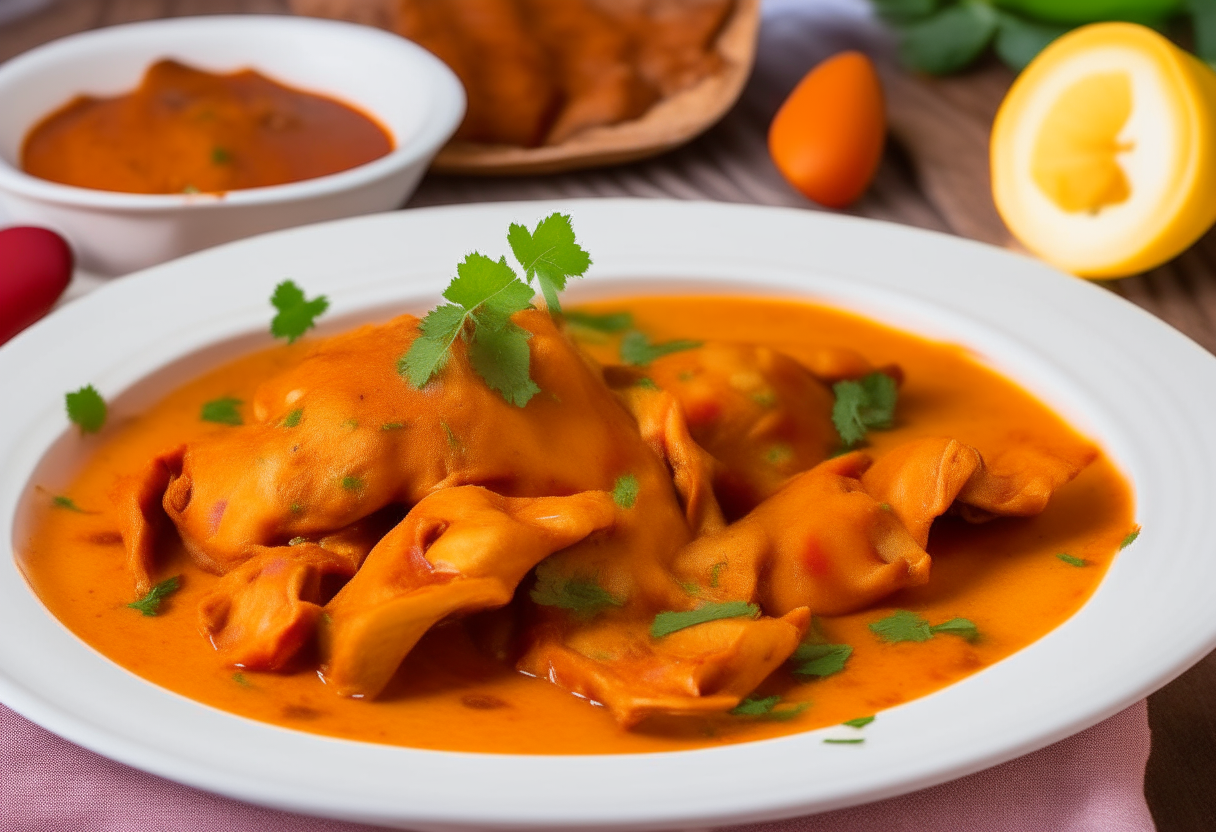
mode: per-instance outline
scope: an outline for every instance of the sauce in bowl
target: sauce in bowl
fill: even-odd
[[[338,173],[385,156],[394,148],[391,135],[375,120],[351,106],[331,98],[288,87],[249,69],[227,74],[212,74],[167,59],[150,66],[137,90],[110,99],[80,95],[46,117],[27,134],[22,150],[21,166],[28,174],[63,184],[99,190],[147,194],[216,192],[278,185]]]

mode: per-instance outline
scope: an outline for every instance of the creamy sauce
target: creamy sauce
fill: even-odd
[[[32,540],[19,554],[20,566],[43,603],[73,632],[107,657],[151,682],[226,711],[301,730],[355,739],[423,748],[506,753],[567,754],[643,752],[697,748],[783,735],[866,716],[940,689],[1006,657],[1038,639],[1072,615],[1092,594],[1134,523],[1131,487],[1103,454],[1055,496],[1045,513],[1029,519],[1002,519],[978,526],[947,518],[936,522],[927,549],[934,558],[930,583],[889,597],[880,607],[821,621],[828,640],[854,647],[845,671],[817,681],[799,682],[782,668],[767,680],[756,695],[781,694],[787,703],[810,702],[803,714],[784,722],[724,715],[677,722],[651,721],[627,732],[603,709],[478,651],[470,632],[487,624],[486,614],[441,625],[425,636],[382,696],[373,701],[340,698],[327,689],[307,661],[291,673],[238,672],[222,664],[198,628],[196,605],[216,580],[175,550],[164,574],[183,574],[183,587],[151,618],[126,607],[133,591],[108,497],[118,474],[133,473],[158,451],[225,428],[198,420],[201,404],[226,395],[249,401],[261,380],[295,363],[308,347],[298,344],[252,354],[190,382],[132,421],[114,427],[64,493],[88,513],[56,508],[47,497]],[[877,366],[896,362],[904,373],[895,429],[870,433],[870,446],[876,453],[918,436],[948,435],[981,448],[997,448],[1016,440],[1070,453],[1089,444],[1031,395],[977,363],[962,349],[920,339],[847,314],[799,303],[715,298],[646,298],[595,305],[589,311],[632,310],[637,326],[658,341],[681,337],[764,343],[797,358],[822,345],[853,346]],[[895,609],[913,609],[935,624],[961,616],[976,622],[982,636],[974,643],[943,634],[923,643],[881,643],[867,626]],[[604,362],[616,359],[614,340],[586,346]],[[1072,566],[1057,557],[1060,552],[1083,559],[1086,566]]]

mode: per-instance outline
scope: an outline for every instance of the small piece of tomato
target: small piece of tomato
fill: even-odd
[[[884,101],[881,85],[873,63],[862,53],[850,51],[838,54],[816,66],[797,85],[778,111],[770,126],[768,141],[770,154],[777,168],[792,186],[808,198],[827,207],[844,208],[863,194],[875,174],[881,159],[886,129]]]
[[[73,267],[73,256],[66,242],[56,233],[43,228],[29,227],[17,227],[0,230],[0,344],[5,342],[46,314],[66,288],[70,280]]]

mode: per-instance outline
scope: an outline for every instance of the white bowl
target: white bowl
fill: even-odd
[[[465,92],[454,74],[439,60],[413,43],[375,29],[334,21],[276,16],[210,16],[153,21],[106,28],[64,38],[26,53],[0,66],[0,205],[13,221],[53,227],[69,239],[83,268],[103,274],[120,274],[153,265],[203,248],[266,231],[399,207],[414,189],[432,158],[460,124],[465,108]],[[283,185],[230,191],[225,194],[149,195],[92,190],[55,183],[22,173],[18,162],[24,136],[38,121],[78,94],[111,96],[135,89],[149,64],[169,57],[208,71],[227,72],[251,67],[279,82],[336,98],[373,115],[391,134],[395,149],[384,157],[340,173]]]

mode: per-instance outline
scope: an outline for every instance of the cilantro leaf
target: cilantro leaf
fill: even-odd
[[[179,590],[181,583],[180,576],[173,576],[155,585],[139,600],[129,603],[125,606],[138,610],[143,616],[157,616],[161,604],[165,598]]]
[[[865,740],[864,738],[852,738],[846,739],[828,738],[823,740],[824,744],[856,745],[860,744],[864,744]]]
[[[618,478],[614,485],[611,495],[616,505],[623,509],[631,509],[635,505],[639,491],[639,483],[635,475],[628,473]]]
[[[590,256],[577,244],[569,215],[554,213],[540,221],[531,234],[524,225],[511,224],[508,231],[508,242],[516,258],[523,267],[529,285],[535,276],[551,314],[561,314],[557,292],[565,289],[568,278],[582,276],[591,264]]]
[[[685,339],[675,340],[658,344],[652,344],[644,333],[635,330],[627,333],[622,340],[620,347],[620,356],[623,362],[629,365],[644,366],[659,358],[672,353],[696,348],[701,346],[703,342]]]
[[[303,411],[300,407],[289,412],[282,421],[282,426],[290,428],[298,426],[302,420]]]
[[[364,488],[365,483],[362,478],[352,475],[345,475],[341,481],[341,487],[347,491],[358,491]]]
[[[530,594],[531,599],[539,605],[556,607],[568,610],[581,620],[588,620],[610,606],[622,606],[624,602],[607,591],[592,577],[565,577],[547,561],[543,561],[535,569],[537,581]]]
[[[1118,549],[1121,551],[1129,546],[1137,539],[1141,531],[1138,527],[1126,535],[1121,542]]]
[[[631,329],[633,325],[633,318],[632,313],[626,312],[595,314],[577,311],[564,311],[563,316],[566,321],[572,324],[603,333],[617,333]]]
[[[63,495],[55,495],[52,499],[52,505],[57,508],[61,508],[78,513],[87,513],[70,498]]]
[[[845,644],[800,644],[789,659],[800,664],[793,670],[794,675],[805,676],[826,677],[842,671],[853,650],[852,646]]]
[[[244,674],[240,672],[234,672],[231,677],[234,682],[239,685],[247,688],[252,687],[252,684]]]
[[[398,372],[417,388],[423,388],[446,364],[454,341],[461,336],[469,342],[469,361],[474,370],[509,402],[522,408],[539,389],[530,376],[529,333],[511,322],[510,315],[529,307],[534,292],[519,279],[503,257],[496,261],[474,251],[457,266],[457,275],[442,295],[452,303],[439,305],[419,323],[420,334],[398,363]]]
[[[832,420],[846,448],[853,447],[864,439],[868,429],[888,429],[893,426],[895,409],[898,393],[895,381],[888,375],[878,372],[874,372],[857,381],[842,381],[832,385],[836,400],[833,407]]]
[[[868,716],[864,716],[844,721],[842,724],[853,728],[860,729],[875,721],[876,717],[872,715]]]
[[[329,305],[328,299],[323,295],[306,301],[303,290],[290,279],[277,285],[269,301],[278,312],[271,321],[270,330],[272,336],[279,338],[287,338],[288,343],[292,343],[315,325],[315,319],[326,311]]]
[[[92,385],[87,385],[79,390],[65,394],[66,409],[69,420],[77,425],[83,434],[98,432],[104,424],[107,416],[107,407],[104,400]]]
[[[243,424],[242,418],[237,408],[242,404],[242,400],[232,397],[224,397],[203,404],[200,413],[200,419],[204,421],[235,426]]]
[[[643,376],[635,382],[634,386],[644,389],[658,391],[660,388],[653,380],[648,377]]]
[[[955,635],[969,642],[975,642],[979,636],[979,632],[975,623],[965,618],[955,618],[940,624],[932,625],[930,629],[933,635],[942,634]]]
[[[755,618],[760,612],[757,605],[741,601],[728,601],[730,602],[710,603],[693,610],[683,611],[668,611],[657,613],[650,630],[651,637],[657,639],[686,628],[715,620],[739,617]]]
[[[728,567],[728,563],[724,561],[713,564],[711,568],[709,586],[716,589],[719,585],[722,571]]]
[[[1086,567],[1088,562],[1081,558],[1076,557],[1067,553],[1062,552],[1057,554],[1056,557],[1063,562],[1075,567]]]
[[[921,642],[928,641],[933,635],[928,621],[916,613],[906,610],[897,610],[892,615],[869,624],[869,629],[877,635],[881,640],[892,643],[907,642]]]
[[[805,702],[797,703],[792,707],[777,710],[776,706],[781,702],[782,697],[778,694],[760,699],[751,697],[744,698],[737,707],[728,712],[732,715],[746,717],[753,717],[761,719],[785,721],[794,718],[806,710],[810,703]]]

